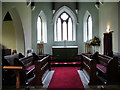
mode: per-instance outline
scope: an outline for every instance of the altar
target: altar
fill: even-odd
[[[52,53],[53,57],[57,58],[55,59],[67,60],[71,60],[75,59],[75,58],[78,54],[78,46],[52,46]]]

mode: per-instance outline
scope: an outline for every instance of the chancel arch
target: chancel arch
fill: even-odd
[[[2,43],[4,47],[5,45],[5,47],[13,50],[17,50],[18,54],[20,52],[24,54],[25,54],[25,42],[23,28],[21,20],[19,15],[16,9],[17,8],[11,8],[10,10],[5,12],[3,16],[4,16],[3,19],[3,26],[2,33],[3,31],[2,36]],[[11,27],[10,24],[8,28],[6,25],[8,25],[8,21],[7,20],[7,24],[5,20],[4,22],[5,17],[8,12],[12,20],[11,19],[11,23],[10,21],[9,23],[13,26]],[[12,32],[11,36],[9,32],[10,32],[10,29],[9,28],[10,26],[12,29],[11,30],[13,33]],[[7,35],[10,37],[8,38],[7,38],[3,35],[5,35],[8,34],[10,35]],[[4,43],[4,39],[5,41],[6,42],[11,42],[11,43]],[[12,37],[13,38],[15,39],[14,43],[13,41]],[[14,47],[12,47],[13,44]],[[14,38],[13,36],[14,34]],[[11,46],[9,45],[11,44]],[[14,28],[14,31],[13,30]]]

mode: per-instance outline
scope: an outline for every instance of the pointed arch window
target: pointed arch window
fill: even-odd
[[[37,26],[37,43],[41,43],[39,42],[43,41],[43,35],[42,31],[43,33],[42,28],[42,20],[40,16],[38,17]]]
[[[37,19],[37,43],[38,43],[42,42],[47,43],[47,23],[46,18],[42,10],[40,13],[40,14]]]
[[[62,12],[64,13],[61,13],[57,19],[56,23],[55,36],[55,41],[64,41],[62,40],[73,41],[74,40],[73,35],[73,22],[71,16],[66,12]]]
[[[84,42],[86,42],[90,40],[91,38],[92,40],[92,18],[89,12],[88,11],[85,13],[83,25],[84,27],[83,36],[84,34]]]
[[[92,38],[92,19],[90,15],[89,15],[87,19],[87,40],[93,39]]]

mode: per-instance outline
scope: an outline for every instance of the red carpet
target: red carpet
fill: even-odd
[[[49,64],[81,64],[81,62],[52,62]]]
[[[64,89],[66,89],[64,90],[69,89],[71,88],[75,90],[76,89],[84,89],[84,87],[81,80],[77,71],[78,69],[78,67],[58,67],[54,68],[55,72],[54,73],[51,81],[48,87],[48,90],[51,89],[56,88],[57,89],[61,89],[59,88]]]

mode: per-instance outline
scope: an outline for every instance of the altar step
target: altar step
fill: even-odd
[[[64,66],[69,67],[77,67],[81,66],[81,62],[77,62],[79,61],[75,62],[52,62],[50,63],[51,67],[64,67],[62,66],[66,67]]]

